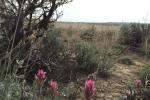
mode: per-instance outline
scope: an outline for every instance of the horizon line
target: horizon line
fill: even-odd
[[[108,21],[102,22],[98,22],[92,21],[94,22],[88,21],[55,21],[58,22],[71,23],[92,23],[90,24],[94,23],[92,24],[96,23],[94,24],[99,23],[103,23],[101,24],[105,23],[103,24],[108,23],[115,23],[113,24],[117,23],[115,24],[119,23],[117,24],[122,23],[128,23],[126,24],[131,23],[137,23],[146,24],[150,24],[150,22],[138,22],[124,21],[111,21],[113,22],[110,21],[106,22]]]

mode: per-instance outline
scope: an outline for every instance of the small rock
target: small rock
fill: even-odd
[[[105,97],[108,98],[105,100],[112,100],[113,96],[111,95]]]
[[[117,83],[114,85],[117,87],[122,87],[122,85]]]
[[[108,96],[104,99],[107,100],[113,100],[113,96],[111,95],[109,96]]]
[[[122,96],[121,100],[128,100],[127,97],[128,96]]]
[[[120,93],[112,93],[112,96],[115,97],[119,97],[120,95]]]
[[[104,97],[106,95],[104,93],[100,93],[99,95],[98,93],[98,97]]]
[[[107,87],[108,86],[108,82],[104,82],[104,87]]]

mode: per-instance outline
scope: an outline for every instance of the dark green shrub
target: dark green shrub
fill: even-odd
[[[61,34],[60,30],[56,29],[51,29],[53,30],[49,30],[46,35],[46,36],[42,38],[42,40],[43,44],[42,42],[43,47],[41,48],[40,49],[43,56],[44,57],[58,57],[59,55],[62,51],[63,47],[63,43],[60,39],[60,32]]]
[[[120,31],[121,35],[119,41],[121,44],[126,45],[130,47],[130,50],[138,52],[148,57],[150,56],[150,24],[144,24],[136,23],[132,23],[130,24],[126,24],[121,27]]]
[[[130,24],[126,24],[121,27],[120,31],[122,36],[121,37],[120,42],[123,44],[135,47],[143,46],[142,45],[145,40],[145,38],[149,36],[150,34],[150,24],[144,24],[136,23],[132,23]]]
[[[116,49],[110,48],[101,48],[97,47],[97,45],[93,43],[87,42],[81,42],[76,45],[76,58],[78,63],[80,67],[81,68],[85,70],[83,71],[91,72],[89,73],[96,71],[97,71],[99,75],[106,75],[110,72],[109,71],[113,66],[113,65],[115,62],[118,55],[117,56],[116,52],[117,54]]]
[[[83,69],[89,71],[93,71],[95,68],[96,70],[97,63],[96,62],[97,48],[93,45],[86,42],[80,42],[78,43],[77,43],[75,47],[76,59],[78,63],[78,64],[82,70]],[[91,69],[92,67],[92,70]]]
[[[144,66],[144,67],[140,72],[140,78],[144,84],[145,80],[146,82],[146,76],[148,81],[149,79],[150,81],[150,65],[146,66]]]
[[[96,61],[98,65],[97,70],[99,75],[102,76],[100,75],[104,76],[108,76],[108,75],[110,72],[110,70],[113,66],[116,61],[116,59],[118,56],[115,51],[117,50],[110,48],[100,48],[98,53],[96,57]]]
[[[125,44],[126,45],[134,46],[135,47],[139,46],[142,42],[142,32],[140,24],[126,24],[128,25],[123,25],[120,30],[120,31],[122,35],[121,39],[121,43]]]
[[[139,50],[138,50],[140,54],[144,55],[145,57],[150,58],[150,48],[145,49],[147,48],[139,48]]]

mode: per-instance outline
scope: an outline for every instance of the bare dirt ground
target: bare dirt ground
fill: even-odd
[[[98,78],[96,82],[97,88],[97,99],[95,100],[123,100],[120,98],[125,97],[125,94],[126,90],[133,80],[133,83],[137,78],[138,80],[138,74],[141,69],[148,61],[144,60],[144,58],[139,56],[136,54],[129,52],[131,53],[128,53],[124,56],[129,56],[133,63],[132,65],[128,65],[116,63],[112,72],[112,74],[109,79],[104,79]]]

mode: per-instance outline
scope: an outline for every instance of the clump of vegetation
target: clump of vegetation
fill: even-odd
[[[117,49],[111,48],[99,48],[96,44],[87,42],[81,42],[76,45],[76,57],[77,61],[80,66],[80,68],[84,70],[85,71],[87,71],[87,73],[92,73],[96,71],[98,71],[99,75],[106,75],[108,74],[110,69],[112,68],[114,63],[116,62],[116,58],[118,57],[117,52],[116,54]]]
[[[150,45],[148,44],[147,46],[143,46],[143,48],[140,48],[140,53],[144,55],[148,58],[150,58]]]
[[[78,63],[78,64],[82,70],[87,72],[88,70],[90,74],[91,73],[95,71],[97,66],[96,60],[97,50],[96,46],[94,44],[90,44],[86,42],[80,42],[76,44],[75,51],[76,55],[76,59]]]
[[[116,55],[114,51],[112,50],[114,49],[109,48],[105,49],[101,48],[99,52],[100,52],[97,56],[96,58],[98,59],[96,60],[98,65],[97,70],[99,75],[106,76],[108,76],[110,74],[110,70],[114,65],[114,64],[116,61],[118,55]]]
[[[119,45],[118,42],[119,37],[118,33],[114,31],[107,30],[105,31],[101,31],[101,32],[96,34],[95,38],[93,43],[96,45],[98,51],[96,56],[95,56],[97,64],[98,65],[97,70],[100,76],[101,75],[105,75],[103,76],[107,75],[105,76],[109,75],[110,71],[110,70],[114,65],[114,64],[118,58],[123,52],[123,50],[124,48]]]
[[[144,24],[136,23],[132,23],[130,24],[126,24],[121,27],[120,31],[121,35],[120,42],[121,44],[128,45],[132,50],[137,51],[143,52],[146,56],[149,56],[150,48],[149,50],[150,46],[150,24]]]
[[[128,57],[124,57],[122,58],[121,58],[117,61],[120,63],[128,65],[132,65],[133,63],[133,61]]]
[[[144,83],[146,80],[150,80],[150,65],[146,65],[148,66],[144,66],[144,67],[140,72],[140,78],[142,81],[144,85],[146,84]]]
[[[80,37],[84,40],[89,41],[93,40],[95,35],[96,35],[97,31],[94,25],[92,25],[92,26],[88,28],[88,29],[81,32],[81,36]]]
[[[123,25],[120,30],[122,36],[121,39],[121,43],[127,45],[136,47],[141,45],[142,41],[142,32],[141,25],[139,24],[126,24],[128,25]]]
[[[5,79],[7,80],[0,81],[0,96],[2,100],[11,100],[9,99],[13,100],[18,99],[21,97],[21,84],[17,81],[13,79],[9,78]]]

